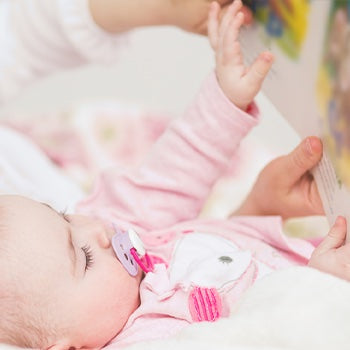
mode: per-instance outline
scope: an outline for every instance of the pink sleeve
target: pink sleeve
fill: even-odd
[[[142,165],[133,172],[128,174],[118,174],[115,169],[104,173],[93,195],[81,204],[80,209],[94,211],[94,207],[104,208],[109,207],[112,215],[145,229],[156,229],[194,218],[197,216],[212,186],[225,169],[241,140],[257,122],[257,110],[254,104],[251,112],[254,116],[248,114],[235,107],[225,96],[218,85],[215,75],[213,73],[205,82],[195,101],[187,110],[183,117],[174,121],[154,146]]]

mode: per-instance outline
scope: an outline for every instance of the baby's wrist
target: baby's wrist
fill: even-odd
[[[230,98],[225,92],[225,94],[235,106],[241,110],[246,113],[250,113],[251,109],[252,111],[253,101],[247,102],[237,101],[236,98]]]
[[[254,102],[247,99],[242,98],[242,96],[239,96],[239,93],[237,93],[239,89],[238,87],[234,87],[229,83],[224,80],[226,79],[222,79],[221,74],[219,74],[216,70],[216,77],[220,88],[224,94],[236,107],[240,109],[244,112],[249,113],[249,109],[250,109],[253,103]]]
[[[248,110],[250,106],[251,108],[252,102],[246,103],[237,103],[233,101],[232,101],[236,106],[237,107],[243,111],[247,113],[249,113]]]

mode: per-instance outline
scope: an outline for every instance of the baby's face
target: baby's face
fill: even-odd
[[[131,314],[139,306],[139,288],[141,273],[136,277],[131,277],[116,258],[111,246],[110,240],[114,231],[105,227],[101,222],[82,216],[72,215],[64,216],[44,204],[19,196],[0,196],[0,207],[5,209],[6,215],[0,215],[0,223],[6,230],[6,244],[10,246],[11,258],[6,270],[13,275],[18,275],[28,300],[39,305],[42,301],[47,309],[48,319],[59,332],[55,346],[94,348],[103,346],[119,332]]]

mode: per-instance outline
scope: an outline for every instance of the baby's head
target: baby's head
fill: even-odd
[[[102,347],[120,331],[130,315],[139,306],[139,286],[141,274],[136,277],[131,277],[114,255],[110,241],[114,232],[98,221],[83,216],[73,215],[62,215],[46,205],[20,196],[0,196],[0,343],[7,343],[25,347],[46,348],[54,346],[59,349],[80,348],[93,348]]]

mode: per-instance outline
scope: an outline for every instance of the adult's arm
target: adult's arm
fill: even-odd
[[[210,5],[212,1],[206,0],[109,0],[89,0],[92,14],[95,20],[100,26],[106,30],[114,33],[129,30],[139,26],[172,25],[187,31],[202,34],[207,34],[207,22]],[[221,6],[221,16],[225,13],[232,0],[216,0]],[[245,22],[249,24],[252,20],[251,12],[246,6],[242,10],[245,15]]]
[[[53,73],[60,70],[73,68],[91,62],[110,63],[116,60],[119,54],[121,43],[125,40],[123,35],[113,35],[97,25],[91,14],[88,0],[6,0],[2,0],[0,6],[0,104],[16,95],[24,88],[39,78]]]

